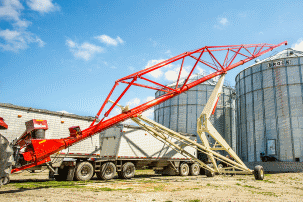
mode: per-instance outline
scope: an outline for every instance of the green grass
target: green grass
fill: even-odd
[[[202,200],[196,199],[192,200],[188,200],[185,202],[200,202]]]
[[[118,189],[114,189],[106,187],[97,188],[93,188],[85,186],[83,186],[87,184],[92,182],[90,181],[47,181],[43,182],[32,182],[14,183],[10,183],[17,188],[22,189],[30,189],[49,188],[73,188],[90,190],[95,191],[116,191],[127,190],[131,190],[134,188]]]
[[[206,186],[210,186],[212,185],[208,183]]]
[[[89,182],[77,181],[79,182],[69,181],[47,181],[43,182],[30,182],[16,183],[12,183],[12,185],[18,188],[23,188],[21,189],[30,188],[67,188],[81,188],[85,187],[82,185],[85,185]]]
[[[289,177],[289,179],[297,181],[300,181],[300,179],[296,177],[296,178]]]
[[[249,188],[260,189],[258,188],[253,186],[247,185],[243,185],[243,187]]]
[[[271,192],[261,192],[251,191],[254,195],[255,193],[258,194],[270,196],[278,197],[275,193]]]
[[[163,191],[164,189],[164,185],[161,185],[154,187],[154,191]]]
[[[270,183],[275,183],[275,182],[268,180],[262,180],[263,182]]]

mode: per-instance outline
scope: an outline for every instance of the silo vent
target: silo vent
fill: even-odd
[[[289,52],[289,55],[293,55],[294,53],[293,49],[292,51],[291,49]]]
[[[260,59],[256,59],[255,62],[256,63],[260,62]]]

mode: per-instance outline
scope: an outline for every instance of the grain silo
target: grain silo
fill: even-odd
[[[280,52],[275,55],[260,61],[240,72],[236,78],[236,89],[237,97],[236,101],[237,109],[237,136],[238,154],[244,161],[251,162],[260,161],[260,153],[263,152],[268,156],[273,156],[282,161],[303,161],[303,108],[302,99],[303,91],[302,78],[303,52],[297,51],[289,48]]]
[[[155,106],[154,117],[155,121],[175,131],[193,134],[197,135],[197,119],[200,115],[210,96],[216,84],[215,80],[209,80],[195,87],[190,89],[186,92],[164,102],[159,105]],[[211,118],[211,121],[216,129],[233,149],[235,150],[236,145],[235,116],[235,110],[234,89],[226,82],[225,82],[222,93],[219,99],[215,113]],[[205,76],[201,74],[196,74],[189,79],[192,80],[196,80]],[[155,95],[157,97],[161,96],[165,92],[157,91]],[[170,87],[175,87],[175,83],[168,85]],[[183,82],[181,81],[179,86],[180,88]]]

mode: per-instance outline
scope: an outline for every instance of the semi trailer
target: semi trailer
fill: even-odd
[[[0,184],[7,180],[10,173],[12,173],[45,164],[51,172],[60,175],[52,164],[51,156],[75,144],[114,126],[128,119],[131,119],[151,134],[156,139],[163,141],[182,154],[190,157],[207,171],[207,176],[224,173],[233,173],[254,174],[256,179],[263,179],[264,175],[264,171],[262,167],[258,166],[253,170],[248,169],[246,166],[219,134],[209,121],[211,113],[215,108],[220,95],[225,75],[227,71],[231,70],[268,52],[284,44],[287,45],[286,41],[276,45],[272,44],[250,44],[219,46],[206,46],[196,50],[183,53],[150,67],[134,73],[130,75],[117,80],[101,107],[91,125],[83,131],[79,126],[69,127],[70,133],[68,137],[52,139],[43,139],[40,135],[36,135],[35,124],[28,130],[23,133],[18,140],[10,144],[4,136],[0,136],[0,149],[1,153],[0,160],[1,164],[0,171]],[[198,134],[202,141],[202,145],[157,123],[142,116],[142,113],[152,107],[181,94],[194,87],[204,82],[217,76],[221,77],[220,85],[217,85],[202,113],[198,119],[197,130]],[[118,103],[125,94],[132,86],[141,87],[166,92],[163,95],[131,109],[127,106],[123,107]],[[181,65],[174,89],[147,78],[146,75],[161,68],[173,65]],[[212,165],[208,165],[198,159],[193,155],[182,147],[170,140],[169,137],[173,137],[187,146],[193,147],[208,155]],[[212,73],[197,80],[189,82],[189,79],[198,65],[199,64],[212,69]],[[185,59],[194,61],[191,70],[180,86],[179,85],[181,75]],[[122,92],[115,101],[110,101],[111,96],[119,84],[126,84],[126,88]],[[231,166],[233,170],[225,170],[219,169],[216,163],[217,160],[221,160]],[[130,174],[133,167],[130,162],[122,162],[121,169]],[[110,118],[107,118],[115,106],[121,107],[122,113]],[[234,161],[219,154],[216,150],[223,150],[231,155]],[[216,140],[214,145],[210,145],[206,138],[205,133],[209,134]],[[108,102],[113,103],[105,113],[103,111]],[[76,164],[76,167],[87,164],[87,162]],[[97,124],[96,121],[103,112],[103,116]],[[83,174],[88,173],[87,169],[83,169]],[[68,173],[73,173],[72,169],[68,169]],[[67,172],[63,168],[60,172]],[[100,166],[107,165],[101,163]],[[222,53],[225,54],[222,58]],[[235,62],[237,57],[238,62]]]
[[[60,153],[51,156],[52,162],[52,166],[56,172],[50,171],[50,177],[59,180],[72,180],[74,179],[83,181],[91,179],[95,173],[98,179],[108,180],[113,178],[117,173],[120,178],[127,179],[134,177],[136,169],[153,169],[157,174],[176,175],[186,176],[187,175],[198,175],[200,172],[200,167],[195,161],[181,154],[177,151],[169,147],[166,143],[156,139],[146,131],[140,127],[131,125],[122,124],[118,124],[98,134],[99,138],[98,143],[98,147],[90,147],[84,148],[80,151],[71,147],[61,151]],[[192,155],[197,156],[197,151],[194,147],[185,146],[185,150],[191,153]],[[196,136],[191,134],[182,134],[186,137],[196,142]],[[169,139],[182,147],[182,142],[172,138]]]

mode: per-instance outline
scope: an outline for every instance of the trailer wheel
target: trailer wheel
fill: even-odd
[[[199,175],[200,171],[200,167],[199,164],[195,163],[191,165],[190,168],[190,174],[191,176],[195,176]]]
[[[96,174],[98,179],[107,180],[113,179],[116,173],[116,166],[111,162],[106,162],[108,163],[104,163],[101,168],[101,172],[97,172]]]
[[[206,169],[205,170],[205,175],[208,177],[214,177],[215,175],[215,173],[210,171]],[[213,168],[213,164],[208,164],[208,167],[209,165],[212,169]]]
[[[118,172],[118,176],[123,179],[130,179],[134,177],[135,173],[135,167],[133,163],[132,162],[128,162],[124,164],[122,168],[122,169],[123,170]]]
[[[180,171],[179,172],[180,176],[187,176],[189,173],[189,167],[187,163],[182,163],[180,166]]]
[[[263,180],[264,178],[264,170],[262,166],[258,165],[256,167],[255,165],[254,173],[255,179],[258,180]]]
[[[89,162],[81,162],[77,164],[75,174],[75,179],[79,181],[87,181],[91,179],[94,173],[94,169],[91,163]]]
[[[0,179],[1,183],[0,181],[0,186],[3,185],[5,185],[9,183],[10,182],[10,178],[8,177],[2,177],[4,178]]]

